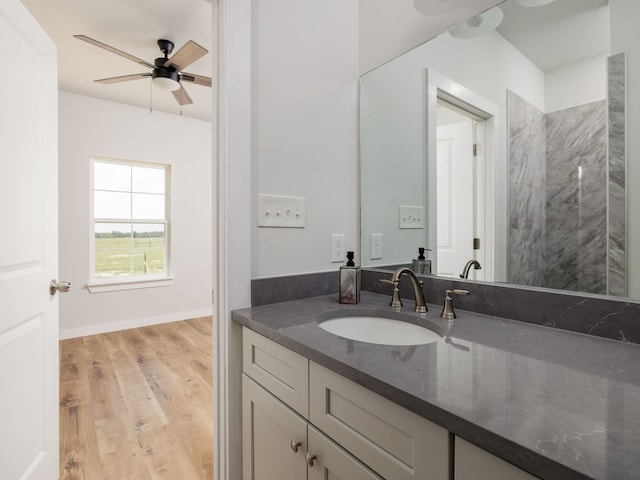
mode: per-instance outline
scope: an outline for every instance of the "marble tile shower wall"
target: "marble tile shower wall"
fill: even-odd
[[[626,170],[626,131],[625,110],[626,88],[626,60],[624,52],[609,57],[608,62],[609,133],[609,248],[608,294],[622,296],[627,296],[626,283],[626,186],[625,180]]]
[[[547,152],[546,158],[547,192],[547,220],[546,239],[549,262],[546,272],[546,287],[606,294],[607,288],[607,101],[603,100],[572,108],[546,114]]]
[[[606,294],[607,272],[607,169],[606,134],[607,105],[605,100],[560,111],[544,114],[512,92],[508,92],[509,116],[509,169],[510,229],[509,276],[510,283]]]
[[[546,167],[545,163],[546,147],[545,123],[544,114],[514,93],[508,90],[509,180],[509,246],[509,282],[523,285],[545,285],[545,272],[546,258],[545,241],[546,219]]]

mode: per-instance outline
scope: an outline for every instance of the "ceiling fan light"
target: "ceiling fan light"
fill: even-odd
[[[169,91],[174,91],[180,89],[180,83],[176,80],[170,78],[158,76],[153,78],[152,81],[155,86],[161,89]]]
[[[450,33],[454,38],[463,39],[470,39],[475,38],[494,30],[501,24],[504,17],[504,14],[500,8],[495,7],[464,22],[459,24],[451,29]]]

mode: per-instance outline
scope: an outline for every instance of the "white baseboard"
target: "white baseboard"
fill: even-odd
[[[97,325],[64,329],[59,330],[59,339],[61,340],[116,331],[153,325],[160,324],[212,315],[213,308],[206,308],[204,309],[174,313],[158,316],[133,319],[124,321],[105,323]]]

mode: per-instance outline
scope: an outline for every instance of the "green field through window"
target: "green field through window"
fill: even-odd
[[[165,247],[165,239],[161,238],[96,238],[95,263],[95,277],[111,277],[127,275],[141,275],[165,272],[165,261],[164,257]]]

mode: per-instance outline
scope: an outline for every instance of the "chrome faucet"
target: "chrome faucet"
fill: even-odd
[[[400,309],[402,306],[399,290],[400,277],[405,274],[410,278],[413,287],[415,300],[415,311],[419,313],[423,313],[427,311],[424,295],[422,288],[423,282],[419,281],[412,270],[406,267],[401,267],[394,272],[390,281],[386,281],[393,285],[393,294],[391,303],[391,307],[395,309]]]
[[[472,259],[468,261],[465,265],[462,273],[459,278],[467,279],[471,268],[473,266],[475,270],[480,269],[482,268],[480,264],[477,260]]]

